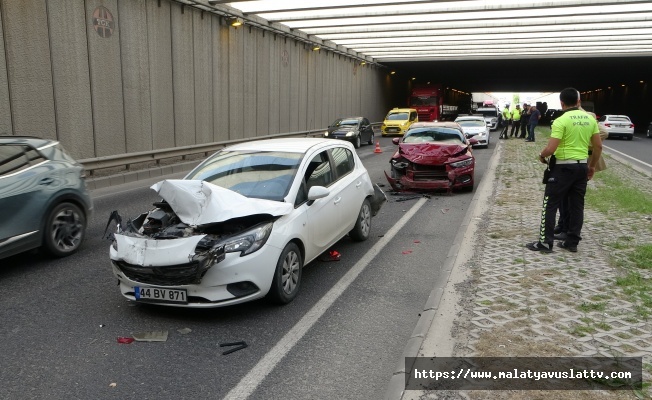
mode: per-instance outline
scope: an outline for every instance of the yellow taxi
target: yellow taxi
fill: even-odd
[[[382,124],[381,129],[382,136],[393,135],[403,135],[413,123],[418,122],[417,110],[410,108],[395,108],[390,110]]]

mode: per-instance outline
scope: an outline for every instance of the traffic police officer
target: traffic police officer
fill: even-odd
[[[566,88],[560,92],[560,101],[564,114],[555,120],[551,129],[551,135],[548,143],[539,156],[539,160],[543,163],[547,163],[546,158],[554,154],[556,160],[551,169],[550,175],[546,185],[543,202],[539,240],[525,245],[528,249],[548,253],[552,252],[556,214],[561,201],[567,195],[570,218],[566,241],[558,243],[560,247],[573,252],[577,251],[577,245],[581,239],[580,235],[583,223],[584,199],[588,180],[592,178],[602,151],[602,144],[596,119],[578,108],[579,102],[579,92],[573,88]],[[592,155],[590,164],[587,164],[589,145],[592,145]]]
[[[516,132],[516,137],[518,137],[518,130],[520,126],[521,113],[520,106],[519,104],[516,104],[515,108],[512,112],[511,114],[512,124],[512,128],[510,133],[510,137],[514,137]]]
[[[507,134],[509,127],[510,113],[509,109],[509,105],[506,104],[504,110],[502,111],[503,123],[504,127],[499,136],[499,139],[506,139],[508,138]]]

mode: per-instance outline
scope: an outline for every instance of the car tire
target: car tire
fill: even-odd
[[[354,142],[354,147],[357,149],[361,147],[361,138],[360,134],[358,134],[355,139]]]
[[[286,245],[277,262],[273,280],[268,296],[274,303],[283,305],[291,302],[296,296],[300,288],[303,264],[303,259],[302,254],[299,248],[295,243],[291,242]]]
[[[371,218],[372,212],[370,203],[368,199],[365,199],[362,205],[355,224],[354,228],[349,232],[349,236],[356,241],[364,241],[368,239],[370,233],[371,225]]]
[[[48,215],[44,229],[43,247],[47,252],[56,257],[64,257],[75,253],[79,248],[85,236],[86,226],[86,217],[83,211],[75,204],[68,202],[64,202],[55,206]]]
[[[374,143],[375,136],[373,132],[372,132],[370,136],[370,138],[368,142],[366,143],[369,145],[373,145]]]

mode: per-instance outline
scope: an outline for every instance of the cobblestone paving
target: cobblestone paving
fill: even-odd
[[[521,140],[508,140],[501,143],[505,148],[499,164],[494,188],[493,205],[483,221],[477,241],[476,254],[470,265],[474,292],[463,297],[471,299],[464,308],[466,316],[458,326],[457,356],[643,356],[646,364],[652,360],[652,324],[648,310],[614,283],[622,273],[613,263],[625,258],[633,246],[650,242],[652,222],[639,214],[624,215],[610,212],[606,214],[586,209],[585,224],[577,254],[556,247],[553,254],[543,254],[529,251],[523,244],[537,239],[544,185],[540,183],[543,167],[537,160],[537,155],[546,142],[525,143]],[[614,160],[607,159],[609,171],[647,193],[652,193],[651,180]],[[603,392],[600,396],[632,396],[631,392]],[[477,392],[470,397],[479,398]]]

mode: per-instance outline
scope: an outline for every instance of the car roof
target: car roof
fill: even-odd
[[[628,118],[629,120],[629,117],[625,115],[618,115],[606,114],[605,117],[611,117]]]
[[[442,121],[444,122],[417,122],[411,125],[410,130],[413,129],[427,127],[439,127],[452,128],[460,130],[462,128],[461,127],[458,123],[454,122],[446,121]]]
[[[483,120],[484,122],[485,117],[482,115],[465,115],[461,116],[458,116],[455,121],[460,120]]]
[[[410,112],[414,111],[416,112],[418,110],[411,108],[396,108],[392,109],[388,112]]]
[[[30,136],[25,136],[7,135],[5,136],[0,136],[0,144],[21,144],[28,145],[35,148],[39,148],[51,144],[59,142],[55,140],[41,138]]]
[[[281,138],[277,139],[258,140],[240,143],[228,147],[223,150],[248,151],[258,150],[271,151],[278,151],[296,153],[305,153],[312,148],[317,146],[339,144],[345,146],[350,143],[343,141],[334,141],[330,139],[316,138]]]
[[[365,117],[357,116],[349,116],[347,117],[339,117],[335,119],[338,120],[343,120],[352,119],[356,119],[360,120],[364,118]]]

